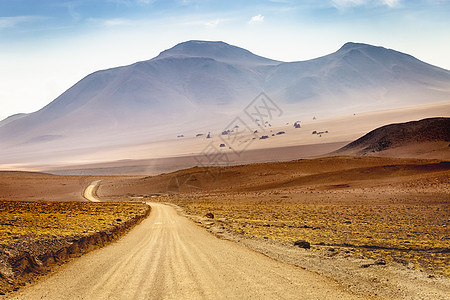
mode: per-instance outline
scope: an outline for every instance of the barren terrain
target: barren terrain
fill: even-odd
[[[450,168],[448,163],[435,160],[399,159],[370,157],[332,157],[309,160],[215,168],[194,168],[173,173],[138,179],[104,181],[97,193],[105,199],[119,199],[160,201],[179,205],[187,215],[218,236],[240,242],[271,257],[292,263],[335,279],[355,293],[367,295],[377,294],[387,298],[419,298],[419,294],[430,298],[445,299],[444,292],[449,286],[450,241],[448,235],[449,220]],[[295,241],[309,242],[310,250],[293,250]]]
[[[201,229],[185,218],[178,216],[174,209],[165,205],[151,204],[152,210],[150,217],[119,241],[106,248],[88,254],[79,260],[69,263],[57,273],[36,285],[24,289],[7,299],[67,299],[71,298],[84,299],[196,299],[265,298],[294,299],[299,297],[315,299],[319,298],[328,299],[366,299],[351,294],[329,279],[287,264],[281,263],[234,243],[217,239]]]
[[[140,133],[127,133],[115,139],[132,139],[140,142],[129,146],[101,147],[95,150],[80,148],[82,144],[70,144],[70,152],[59,151],[55,153],[53,148],[43,148],[41,152],[35,151],[27,159],[23,158],[23,154],[14,150],[0,158],[0,169],[7,170],[47,171],[59,174],[96,175],[144,175],[153,175],[191,167],[200,164],[205,165],[220,165],[221,162],[205,160],[204,154],[211,150],[224,152],[227,156],[227,163],[234,164],[279,161],[325,156],[329,153],[381,126],[389,124],[439,116],[450,117],[450,101],[395,109],[366,112],[337,117],[312,120],[312,117],[300,120],[301,128],[294,128],[293,123],[300,119],[296,116],[272,120],[272,128],[259,128],[253,123],[246,124],[259,131],[256,139],[246,145],[245,151],[237,155],[231,149],[218,147],[224,142],[220,131],[207,127],[202,127],[194,132],[183,132],[181,125],[178,134],[184,136],[152,142],[148,139],[157,132],[164,132],[170,128],[158,128],[144,127]],[[392,152],[390,156],[416,158],[442,158],[442,152],[430,152],[429,144],[416,149],[411,148],[405,153]],[[234,116],[217,126],[224,128],[233,120]],[[313,131],[329,133],[320,135],[312,134]],[[211,138],[207,140],[206,135],[211,130]],[[268,139],[258,139],[266,134]],[[204,135],[197,137],[198,132]],[[277,135],[281,131],[286,134]]]
[[[431,299],[444,299],[449,286],[449,251],[448,226],[450,182],[450,168],[448,163],[437,160],[384,158],[374,157],[329,157],[317,159],[223,167],[193,168],[172,173],[146,177],[110,177],[63,176],[23,173],[4,173],[1,185],[9,188],[0,190],[3,198],[13,195],[25,198],[41,188],[34,183],[47,184],[41,193],[56,191],[53,200],[60,199],[57,194],[77,193],[73,200],[79,200],[85,188],[91,185],[91,195],[105,201],[151,201],[150,205],[155,209],[150,218],[117,243],[70,263],[51,276],[10,296],[22,299],[41,296],[52,299],[61,294],[70,293],[87,297],[158,296],[173,298],[182,296],[217,297],[236,295],[249,286],[267,286],[266,280],[275,284],[269,289],[248,290],[248,295],[266,296],[275,291],[290,298],[300,289],[315,299],[322,289],[324,298],[348,298],[350,294],[365,297],[376,295],[389,299],[393,298],[414,299],[425,297]],[[177,216],[169,209],[154,202],[175,203],[180,214],[184,214],[220,238],[236,242],[285,263],[273,265],[274,261],[254,257],[252,253],[214,238]],[[49,211],[42,211],[42,217],[32,219],[31,226],[37,230],[53,230],[83,223],[66,219],[50,224]],[[101,219],[117,221],[117,216],[103,216],[91,215],[99,226],[105,223]],[[36,202],[36,207],[49,206],[55,208],[69,204]],[[298,266],[324,276],[320,277],[311,273],[292,275],[304,271],[283,264]],[[238,257],[246,258],[229,268],[223,268]],[[240,278],[228,280],[230,270],[242,270],[231,274]],[[230,247],[233,258],[221,250]],[[329,282],[323,285],[323,280],[334,280],[338,285]],[[84,269],[82,277],[72,275]],[[258,274],[267,274],[260,283]],[[156,270],[149,276],[144,274],[151,269]],[[79,203],[78,205],[97,205],[97,203]],[[27,202],[4,202],[19,205]],[[208,265],[221,267],[209,270]],[[195,277],[196,285],[188,281]],[[23,186],[17,183],[24,177]],[[52,234],[63,236],[63,231]],[[130,288],[119,288],[126,283]],[[242,262],[251,262],[252,268]],[[305,282],[304,277],[313,276]]]
[[[103,246],[121,236],[149,213],[149,206],[139,203],[112,202],[104,203],[94,203],[79,199],[71,193],[78,189],[78,194],[83,193],[79,189],[78,183],[86,180],[81,178],[67,177],[50,176],[45,174],[8,172],[0,175],[0,194],[0,296],[36,280],[38,275],[50,272],[55,266],[64,262],[69,259]],[[40,189],[48,194],[47,201],[30,201],[41,198]],[[29,197],[35,190],[37,197]],[[56,201],[62,197],[66,197],[64,201]],[[28,201],[17,201],[17,197]],[[15,200],[1,200],[8,197]],[[15,197],[10,196],[11,192]],[[21,188],[21,179],[23,184]]]
[[[39,201],[86,201],[83,197],[83,190],[91,182],[103,178],[98,176],[60,176],[43,173],[12,171],[0,171],[0,200],[7,200],[22,201],[26,200]]]

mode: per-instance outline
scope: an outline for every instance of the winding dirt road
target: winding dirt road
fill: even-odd
[[[86,187],[83,193],[83,197],[89,201],[94,202],[100,202],[100,201],[96,196],[96,192],[98,188],[98,186],[101,181],[102,180],[96,180],[98,181],[93,181],[90,185]]]
[[[178,215],[174,208],[161,204],[150,203],[152,211],[149,217],[118,241],[104,248],[92,252],[67,264],[57,272],[40,280],[37,284],[25,288],[10,298],[15,299],[226,299],[361,299],[344,291],[334,282],[328,279],[293,266],[279,262],[234,243],[216,238],[187,219]]]

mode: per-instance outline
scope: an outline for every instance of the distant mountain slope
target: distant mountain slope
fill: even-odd
[[[187,41],[162,52],[155,58],[130,65],[96,72],[85,77],[45,107],[34,113],[0,124],[0,161],[12,153],[15,158],[20,153],[30,157],[37,151],[52,149],[60,153],[82,144],[86,147],[128,145],[173,137],[180,132],[187,132],[203,128],[212,130],[222,129],[236,116],[263,90],[283,109],[283,116],[286,120],[339,115],[450,100],[450,71],[424,63],[411,56],[392,50],[359,43],[347,43],[336,52],[316,59],[299,62],[281,62],[258,56],[244,49],[221,42]]]
[[[232,64],[256,65],[279,65],[280,61],[273,60],[256,55],[245,49],[238,47],[219,41],[191,41],[187,42],[181,43],[172,48],[161,52],[155,59],[177,58],[190,57],[207,57],[222,62]]]
[[[415,148],[422,145],[430,152],[435,151],[435,147],[442,148],[445,153],[450,154],[450,118],[429,118],[418,121],[387,125],[376,129],[368,133],[362,137],[354,141],[337,151],[338,154],[376,155],[391,150],[398,150],[397,156],[401,156],[402,152],[408,152],[408,149]],[[425,152],[422,148],[420,152]]]
[[[19,119],[28,115],[24,113],[18,113],[20,114],[15,114],[8,117],[2,120],[0,120],[0,127],[7,124],[11,122]]]
[[[362,107],[366,109],[378,109],[382,107],[430,102],[440,99],[449,100],[449,89],[450,71],[427,64],[409,55],[385,48],[356,43],[347,43],[336,52],[326,56],[307,61],[281,64],[275,68],[271,69],[267,83],[267,89],[275,99],[285,99],[289,103],[304,103],[313,100],[320,110],[329,112],[336,109],[348,112],[348,108],[352,107],[358,110]]]

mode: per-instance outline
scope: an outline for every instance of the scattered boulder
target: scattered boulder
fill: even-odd
[[[298,247],[306,249],[310,249],[311,247],[310,243],[306,241],[302,240],[298,240],[294,242],[294,246],[298,246]]]
[[[319,135],[321,137],[322,134],[325,134],[329,132],[327,131],[321,131],[319,132],[315,130],[311,133],[314,134]]]
[[[367,268],[371,266],[382,265],[386,265],[386,261],[382,259],[379,259],[374,262],[372,263],[366,263],[361,265],[360,267],[363,268]]]
[[[219,147],[225,147],[226,145],[222,143],[222,145],[221,143]]]
[[[270,138],[266,135],[260,137],[261,140]]]
[[[205,213],[205,217],[209,218],[210,219],[214,219],[214,214],[210,212],[209,211],[206,215]]]

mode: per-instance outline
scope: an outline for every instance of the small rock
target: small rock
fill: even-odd
[[[294,246],[298,246],[298,247],[306,249],[310,249],[311,247],[310,243],[306,241],[302,240],[298,240],[294,242]]]
[[[214,214],[210,212],[209,212],[204,216],[211,219],[214,219]]]

